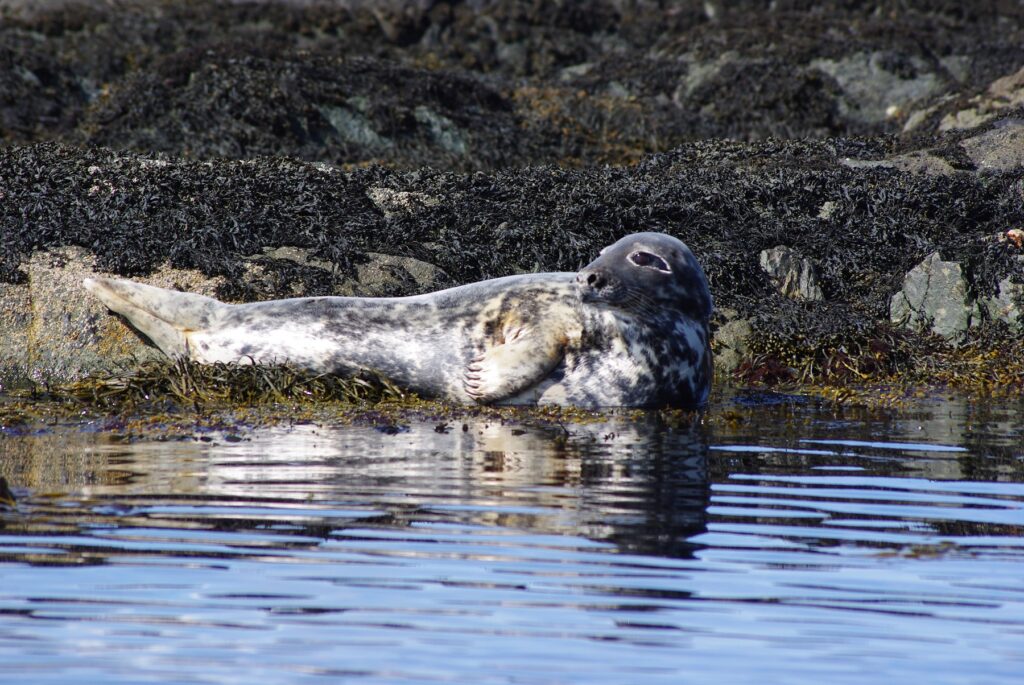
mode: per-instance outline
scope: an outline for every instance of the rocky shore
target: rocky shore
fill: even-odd
[[[80,278],[93,273],[116,274],[238,301],[318,294],[404,295],[516,272],[577,269],[623,233],[647,229],[674,234],[688,243],[706,268],[716,300],[717,372],[745,380],[821,382],[911,376],[918,380],[950,380],[935,359],[968,361],[980,381],[1024,385],[1020,345],[1024,320],[1024,9],[1008,3],[673,3],[668,10],[653,2],[541,3],[500,1],[476,3],[55,3],[42,9],[0,2],[0,386],[65,381],[156,355],[79,289]]]

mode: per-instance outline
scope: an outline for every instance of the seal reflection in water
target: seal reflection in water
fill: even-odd
[[[398,298],[313,297],[231,305],[207,297],[106,278],[85,279],[84,286],[112,310],[122,315],[170,357],[187,357],[199,362],[244,362],[287,363],[317,372],[347,374],[370,369],[417,393],[461,402],[572,405],[584,407],[695,407],[706,402],[712,377],[709,326],[712,301],[704,272],[687,246],[669,235],[641,232],[621,238],[578,273],[540,273],[499,278],[417,296]]]

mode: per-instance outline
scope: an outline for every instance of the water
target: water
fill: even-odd
[[[807,399],[768,395],[726,396],[695,426],[650,415],[587,425],[545,426],[487,422],[411,423],[395,431],[366,426],[305,425],[130,437],[95,424],[0,430],[0,470],[21,500],[16,511],[0,512],[0,681],[23,683],[576,683],[861,683],[865,682],[1016,683],[1024,676],[1024,439],[1021,402],[983,405],[952,399],[922,401],[898,411],[836,410]]]

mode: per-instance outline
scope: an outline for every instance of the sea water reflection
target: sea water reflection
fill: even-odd
[[[131,439],[76,425],[31,433],[9,428],[0,440],[0,468],[22,500],[17,510],[0,513],[0,672],[19,682],[203,682],[300,681],[590,683],[702,681],[856,682],[928,677],[930,682],[1012,682],[1024,669],[1024,453],[1020,406],[933,400],[899,412],[835,410],[801,398],[744,395],[720,399],[710,414],[692,423],[653,415],[582,425],[516,425],[480,420],[387,427],[314,425],[182,436],[181,440]]]

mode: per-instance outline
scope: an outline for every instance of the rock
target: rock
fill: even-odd
[[[584,62],[577,64],[568,66],[563,68],[559,74],[558,79],[561,82],[567,82],[584,76],[594,68],[594,64],[590,62]]]
[[[81,375],[83,369],[102,367],[105,356],[116,346],[110,338],[102,338],[100,320],[105,308],[86,295],[81,286],[81,280],[92,273],[90,255],[79,248],[64,248],[46,252],[36,252],[28,263],[31,321],[27,330],[28,340],[26,368],[31,370],[27,375],[36,382],[73,380]]]
[[[699,87],[714,80],[725,67],[738,61],[739,57],[735,51],[727,50],[711,60],[701,60],[690,54],[682,55],[681,60],[688,65],[685,75],[673,93],[672,98],[678,107],[684,107],[689,99]]]
[[[968,130],[976,128],[986,123],[992,119],[994,114],[984,114],[979,112],[977,108],[970,108],[945,115],[940,122],[938,128],[939,132],[946,132],[952,130]],[[916,123],[927,116],[927,112],[920,116],[912,116],[908,123],[912,120]]]
[[[387,219],[400,214],[411,214],[421,209],[438,205],[440,200],[420,192],[399,191],[389,188],[377,186],[367,189],[367,195],[376,207],[382,211]]]
[[[991,99],[995,102],[999,102],[1004,108],[1013,107],[1019,105],[1024,104],[1024,68],[1021,69],[1012,74],[1000,78],[992,82],[987,91]]]
[[[934,252],[907,273],[902,290],[890,299],[890,321],[900,326],[926,329],[949,340],[959,337],[979,320],[979,308],[970,296],[966,279],[959,263],[942,261],[938,252]]]
[[[936,103],[922,108],[911,111],[907,116],[902,129],[903,133],[908,133],[927,125],[939,107]]]
[[[860,52],[839,60],[819,59],[811,61],[810,65],[834,78],[843,91],[843,97],[839,101],[840,112],[852,119],[873,124],[882,123],[892,118],[909,105],[937,93],[941,88],[941,81],[922,58],[897,56],[883,52],[868,53]]]
[[[4,331],[0,338],[0,393],[8,385],[24,379],[28,371],[29,329],[32,320],[31,299],[27,285],[0,283],[0,331]]]
[[[970,57],[965,55],[957,55],[953,54],[939,58],[939,63],[946,71],[948,76],[957,82],[963,84],[969,84],[971,77],[971,69],[972,61]]]
[[[284,297],[327,296],[340,294],[339,287],[345,280],[335,264],[312,257],[313,250],[297,246],[286,245],[277,247],[265,247],[262,253],[249,255],[244,258],[245,266],[244,287],[228,291],[228,297],[241,301],[278,299]]]
[[[304,248],[292,246],[282,246],[274,248],[266,248],[263,252],[262,256],[274,259],[282,259],[291,261],[304,266],[309,266],[327,271],[331,271],[334,267],[330,262],[315,259],[310,256],[310,250]],[[253,256],[248,259],[256,258]]]
[[[997,79],[991,83],[984,93],[972,98],[970,107],[947,114],[939,123],[938,132],[944,132],[954,130],[966,130],[977,127],[995,118],[1001,110],[1024,105],[1024,67],[1011,74]]]
[[[898,155],[880,160],[866,160],[846,158],[841,161],[844,165],[851,168],[889,168],[912,173],[918,173],[943,176],[953,173],[955,170],[949,162],[926,151],[920,150]]]
[[[301,281],[290,283],[290,296],[299,297],[324,294],[343,296],[383,297],[406,295],[411,292],[426,292],[437,289],[440,283],[447,283],[447,279],[441,270],[434,265],[415,258],[391,255],[375,252],[366,252],[367,261],[356,264],[356,278],[339,278],[332,284],[328,283],[328,292],[308,292]],[[283,260],[304,268],[316,270],[329,280],[335,268],[332,264],[312,257],[310,250],[293,245],[265,249],[262,254],[247,257],[248,280],[258,286],[253,289],[263,297],[277,297],[281,287],[272,268],[267,269],[267,260]]]
[[[986,310],[991,320],[1004,322],[1013,327],[1024,329],[1024,318],[1021,311],[1024,306],[1024,284],[1014,283],[1008,277],[998,283],[998,291],[995,296],[980,299],[980,303]]]
[[[317,109],[340,139],[356,145],[364,147],[372,151],[388,150],[394,147],[393,141],[378,134],[369,120],[357,109],[338,106],[325,106],[321,105]]]
[[[1012,328],[1024,334],[1024,317],[1021,312],[1024,307],[1024,283],[1014,282],[1012,274],[999,281],[995,294],[980,299],[979,303],[988,316],[990,320],[1007,324]],[[988,237],[988,241],[1003,244],[1012,249],[1020,250],[1024,248],[1024,229],[1013,228]],[[1019,268],[1024,266],[1024,254],[1016,254],[1015,259]]]
[[[999,122],[991,129],[974,137],[963,140],[961,144],[966,153],[977,166],[980,171],[1005,172],[1017,169],[1024,165],[1024,119],[1010,118]]]
[[[762,268],[771,278],[779,292],[786,297],[796,300],[821,301],[824,297],[813,263],[791,247],[779,246],[761,251],[759,260]]]
[[[425,106],[419,105],[414,110],[414,117],[416,121],[424,125],[430,133],[434,143],[444,150],[456,156],[462,156],[466,154],[468,147],[465,134],[452,120],[436,112]]]
[[[892,157],[887,160],[892,168],[913,173],[921,173],[935,175],[946,175],[955,172],[954,167],[947,161],[926,151],[915,151]]]
[[[836,216],[839,206],[835,201],[827,200],[821,206],[817,218],[824,220],[830,220]]]
[[[737,369],[747,355],[749,348],[749,340],[753,331],[751,324],[747,319],[741,318],[735,309],[726,308],[716,311],[716,318],[720,317],[724,322],[719,324],[714,332],[712,343],[714,355],[714,365],[716,374],[728,374]]]
[[[117,318],[108,315],[106,308],[85,293],[81,286],[82,279],[97,274],[93,266],[94,257],[81,247],[67,247],[33,253],[27,264],[28,282],[16,285],[0,284],[0,322],[5,334],[0,345],[0,378],[8,384],[18,384],[28,381],[40,383],[71,381],[97,371],[161,356],[155,349],[148,346]],[[221,280],[203,277],[196,272],[162,267],[149,277],[136,279],[153,285],[182,289],[212,295]]]
[[[427,292],[435,289],[443,277],[443,272],[435,265],[409,257],[396,256],[368,251],[369,263],[357,265],[357,276],[358,282],[353,289],[352,295],[371,297],[392,296],[412,291],[417,292]]]

